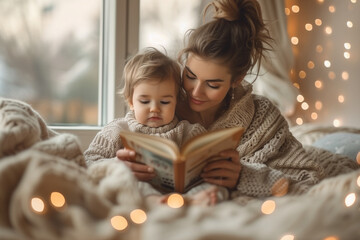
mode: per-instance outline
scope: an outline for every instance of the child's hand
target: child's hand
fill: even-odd
[[[220,155],[223,158],[209,163],[204,167],[201,177],[203,177],[206,182],[226,187],[230,189],[234,189],[237,185],[240,174],[241,169],[241,165],[239,159],[239,155],[237,151],[233,150],[223,151]]]
[[[134,151],[127,149],[124,148],[117,151],[116,154],[117,158],[125,163],[132,171],[136,178],[140,181],[149,181],[153,178],[155,177],[155,172],[153,168],[143,164],[136,162],[135,161],[135,155],[136,155]]]

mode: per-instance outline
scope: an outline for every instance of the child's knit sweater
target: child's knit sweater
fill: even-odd
[[[116,157],[116,151],[124,147],[120,137],[120,132],[125,130],[134,132],[138,132],[146,134],[159,136],[174,141],[179,147],[188,140],[195,136],[205,132],[206,130],[199,124],[190,124],[187,120],[179,121],[176,117],[167,125],[155,128],[146,126],[140,123],[135,119],[133,111],[129,111],[124,118],[119,118],[114,120],[108,124],[99,132],[97,134],[91,143],[89,147],[84,153],[88,167],[94,163],[94,162]]]

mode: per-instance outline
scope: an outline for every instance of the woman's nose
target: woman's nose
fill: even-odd
[[[194,85],[194,87],[192,91],[192,95],[195,96],[200,96],[202,92],[202,88],[201,84],[198,84]]]

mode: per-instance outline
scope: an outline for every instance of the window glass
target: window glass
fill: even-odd
[[[184,35],[188,29],[195,28],[201,23],[202,17],[201,13],[203,8],[209,1],[179,0],[166,1],[160,0],[142,0],[140,3],[140,33],[139,48],[140,50],[146,47],[154,47],[160,49],[166,48],[167,53],[174,58],[178,52],[183,46]]]
[[[52,125],[77,124],[98,125],[98,97],[100,17],[101,0],[1,0],[0,5],[0,97],[13,98],[27,102],[43,116],[48,123]]]

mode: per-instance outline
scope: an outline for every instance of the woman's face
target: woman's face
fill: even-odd
[[[229,72],[228,68],[213,61],[206,60],[195,55],[190,54],[187,60],[184,71],[183,78],[183,83],[189,102],[190,107],[194,112],[215,114],[221,105],[231,86],[231,75]]]

